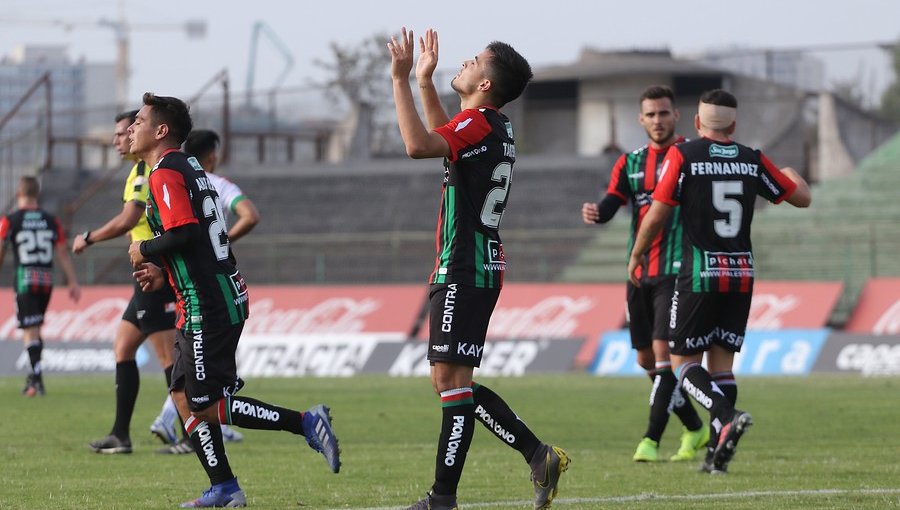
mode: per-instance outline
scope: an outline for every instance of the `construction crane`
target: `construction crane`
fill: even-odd
[[[130,34],[134,31],[182,31],[190,38],[202,38],[206,36],[207,25],[205,20],[189,20],[180,24],[160,23],[155,24],[139,23],[131,23],[125,18],[124,2],[120,0],[117,19],[81,20],[72,20],[57,18],[17,18],[0,16],[0,25],[14,24],[19,25],[47,26],[60,28],[68,32],[83,28],[107,28],[112,30],[116,41],[116,101],[118,109],[122,110],[128,102],[128,84],[130,72]]]
[[[283,82],[293,67],[294,63],[294,58],[292,53],[269,25],[263,21],[259,20],[254,23],[251,35],[249,61],[248,66],[246,86],[246,99],[245,103],[247,107],[251,107],[255,77],[258,48],[258,43],[261,36],[265,35],[280,53],[284,61],[284,67],[281,73],[276,79],[270,90],[270,102],[274,102],[274,93]]]

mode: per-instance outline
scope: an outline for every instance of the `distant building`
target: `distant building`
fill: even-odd
[[[6,115],[44,73],[50,72],[52,113],[51,120],[53,138],[62,139],[88,136],[102,133],[107,137],[115,110],[113,105],[115,94],[115,67],[113,63],[96,64],[70,60],[65,46],[28,45],[19,47],[0,59],[0,117]],[[5,152],[4,164],[33,165],[43,161],[42,143],[46,138],[46,97],[44,92],[39,90],[22,107],[0,132],[0,152]],[[54,162],[73,157],[74,145],[58,144],[54,149]]]
[[[739,48],[717,52],[708,52],[699,56],[697,60],[711,67],[727,70],[733,73],[759,78],[800,89],[809,92],[818,92],[824,89],[825,66],[821,60],[804,53],[760,50],[747,50]]]

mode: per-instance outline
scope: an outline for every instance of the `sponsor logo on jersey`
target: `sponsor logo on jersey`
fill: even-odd
[[[453,416],[453,424],[450,438],[449,439],[447,450],[445,455],[444,464],[449,467],[454,466],[458,449],[461,441],[465,420],[465,416]]]
[[[167,207],[171,209],[169,192],[167,186],[164,182],[163,187],[163,201],[166,205]]]
[[[488,147],[484,145],[483,146],[475,148],[467,152],[463,153],[460,157],[460,159],[464,159],[483,153],[487,152]]]
[[[434,345],[431,347],[433,351],[442,353],[446,353],[450,351],[450,346],[449,344],[445,344],[443,345]]]
[[[465,128],[466,127],[472,122],[472,118],[468,118],[458,123],[454,130],[454,132],[458,132]]]
[[[202,167],[196,157],[192,156],[191,156],[187,158],[187,160],[188,164],[196,171],[200,171],[200,172],[204,171]]]
[[[711,144],[709,147],[709,153],[710,157],[730,158],[732,159],[738,157],[738,148],[736,145],[724,146],[716,144]]]

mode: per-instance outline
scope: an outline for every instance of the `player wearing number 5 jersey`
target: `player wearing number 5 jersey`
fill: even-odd
[[[143,98],[144,105],[128,130],[132,152],[153,166],[149,176],[150,195],[147,202],[146,213],[155,238],[130,244],[129,255],[136,270],[135,277],[145,292],[165,286],[163,271],[150,260],[161,260],[169,283],[175,291],[179,310],[171,391],[195,452],[209,478],[211,487],[198,498],[184,503],[182,507],[237,507],[246,505],[246,499],[230,467],[219,423],[255,429],[282,430],[305,436],[310,447],[323,454],[333,473],[340,469],[338,444],[331,427],[328,409],[320,404],[303,413],[235,394],[243,385],[237,374],[235,355],[242,328],[249,312],[247,288],[232,255],[218,196],[197,159],[178,150],[193,125],[187,107],[180,99],[146,93]]]
[[[399,41],[395,37],[387,44],[392,56],[393,91],[400,129],[408,154],[414,158],[444,157],[442,196],[438,221],[436,265],[430,279],[430,330],[428,352],[433,387],[440,396],[442,418],[433,486],[425,498],[408,507],[413,510],[455,510],[457,489],[477,420],[521,454],[530,465],[534,485],[536,509],[548,508],[557,491],[559,475],[567,469],[569,459],[562,449],[542,443],[499,396],[486,387],[473,382],[474,368],[480,366],[488,323],[502,287],[506,261],[498,230],[508,199],[516,154],[512,124],[498,109],[519,96],[533,76],[528,62],[509,45],[494,41],[473,59],[465,61],[450,86],[460,95],[461,112],[450,119],[441,105],[432,78],[438,59],[438,34],[430,29],[419,42],[421,52],[416,67],[416,77],[428,126],[424,125],[415,108],[408,78],[413,65],[413,34],[404,28]]]
[[[24,345],[29,357],[31,371],[27,377],[23,392],[26,396],[45,395],[45,389],[42,376],[41,359],[43,344],[41,329],[53,288],[53,258],[55,253],[62,267],[69,286],[69,296],[76,302],[81,295],[74,269],[66,247],[66,240],[58,220],[52,215],[40,209],[38,203],[40,186],[35,177],[27,176],[20,179],[16,192],[17,211],[0,219],[0,265],[3,260],[7,246],[12,249],[16,274],[14,288],[16,294],[17,316],[20,328],[23,332]]]
[[[806,182],[791,168],[778,169],[763,153],[730,140],[736,126],[737,100],[729,92],[714,90],[702,94],[695,123],[700,139],[675,146],[667,153],[659,183],[652,195],[653,203],[639,230],[629,263],[628,274],[633,285],[641,285],[637,275],[643,256],[675,206],[680,205],[684,228],[681,266],[675,287],[670,315],[670,345],[673,365],[685,391],[710,413],[710,423],[718,439],[711,444],[701,470],[712,473],[725,473],[739,439],[752,421],[748,413],[735,409],[737,387],[731,374],[734,355],[742,347],[751,301],[754,273],[750,231],[756,197],[761,196],[776,204],[785,200],[797,207],[807,207],[812,198]],[[706,352],[708,371],[700,365]]]

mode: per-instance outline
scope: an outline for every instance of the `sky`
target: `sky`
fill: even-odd
[[[291,0],[256,0],[247,3],[228,0],[158,0],[154,2],[131,0],[4,0],[0,18],[0,55],[7,55],[20,44],[59,44],[68,46],[70,57],[95,62],[114,62],[116,52],[112,30],[96,25],[100,19],[117,19],[121,8],[130,24],[131,94],[137,103],[142,92],[150,90],[162,95],[193,96],[215,73],[227,68],[235,91],[246,90],[251,32],[255,21],[264,21],[292,53],[296,63],[282,86],[299,88],[324,78],[323,71],[312,63],[316,59],[328,60],[331,41],[349,47],[376,33],[397,32],[402,25],[413,28],[418,35],[428,28],[436,28],[441,38],[439,70],[450,72],[494,39],[510,43],[536,67],[574,62],[584,46],[601,49],[670,48],[677,56],[712,49],[821,47],[825,45],[888,42],[900,39],[900,0],[773,0],[733,1],[685,0],[675,1],[495,0],[470,4],[473,8],[451,7],[465,2],[346,0],[309,1]],[[875,48],[850,51],[825,51],[814,53],[826,62],[826,82],[857,80],[863,92],[876,97],[894,77],[887,54]],[[284,67],[277,48],[265,39],[260,44],[254,82],[256,89],[270,88]],[[205,19],[208,27],[205,39],[189,39],[178,26],[192,19]],[[51,24],[55,20],[83,22],[69,32]]]

